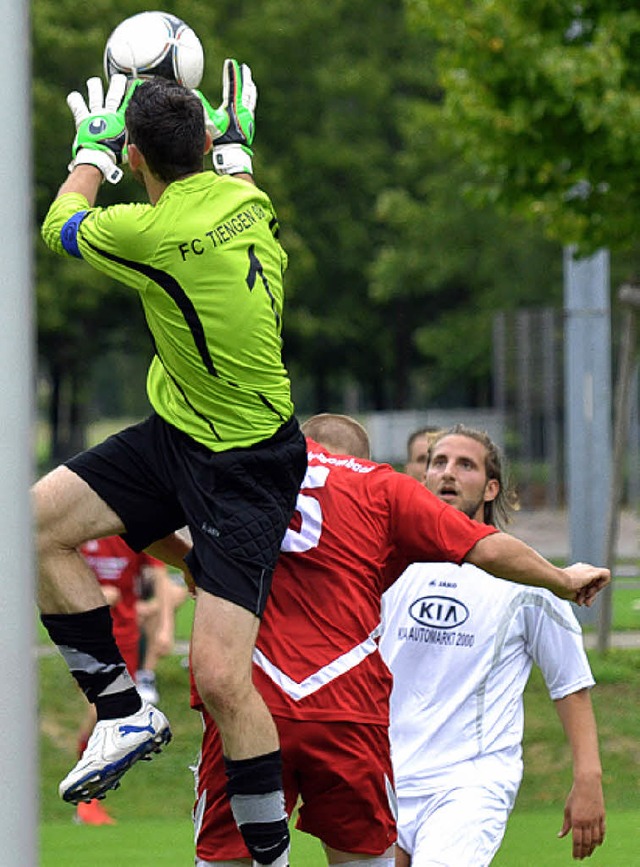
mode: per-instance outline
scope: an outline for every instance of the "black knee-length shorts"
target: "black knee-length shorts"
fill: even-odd
[[[238,604],[259,616],[263,614],[281,542],[293,512],[306,467],[306,444],[295,417],[289,420],[269,439],[248,447],[214,453],[154,414],[146,420],[125,429],[66,462],[66,466],[82,478],[121,519],[126,529],[123,538],[137,552],[186,525],[189,529],[194,547],[185,559],[198,587]]]

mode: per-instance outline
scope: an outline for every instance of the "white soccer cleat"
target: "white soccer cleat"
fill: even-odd
[[[110,789],[117,788],[124,773],[138,760],[151,758],[153,753],[159,753],[164,745],[170,741],[172,736],[168,720],[163,713],[148,703],[143,703],[141,709],[134,714],[123,718],[98,721],[82,756],[77,764],[59,785],[59,793],[63,800],[75,804],[95,798],[103,798]]]

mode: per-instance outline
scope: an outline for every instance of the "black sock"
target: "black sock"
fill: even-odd
[[[224,761],[227,778],[227,790],[234,818],[253,859],[260,864],[270,864],[289,847],[289,832],[282,785],[282,762],[280,749],[272,753],[243,760],[232,760],[225,757]]]
[[[96,705],[98,720],[124,717],[136,712],[141,706],[140,698],[113,637],[110,608],[106,605],[89,611],[71,614],[42,614],[41,620],[52,640],[58,647],[70,670],[89,702]]]

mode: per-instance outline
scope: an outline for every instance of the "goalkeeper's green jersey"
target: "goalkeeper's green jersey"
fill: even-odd
[[[285,254],[277,238],[277,221],[268,195],[244,180],[203,172],[169,184],[156,204],[121,204],[104,208],[90,208],[86,199],[78,193],[65,193],[53,202],[42,227],[43,239],[52,250],[84,258],[90,265],[138,291],[154,343],[155,353],[148,372],[147,393],[154,409],[164,420],[215,451],[247,446],[270,437],[293,413],[289,378],[282,361],[281,340]]]

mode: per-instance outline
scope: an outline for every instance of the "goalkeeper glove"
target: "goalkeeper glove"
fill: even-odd
[[[125,110],[136,83],[130,88],[123,102],[127,85],[126,75],[117,74],[111,77],[106,97],[104,99],[102,81],[98,76],[87,80],[88,106],[80,92],[74,91],[67,96],[67,103],[73,115],[76,127],[76,134],[72,147],[72,160],[68,167],[69,171],[81,164],[90,164],[96,166],[102,173],[104,178],[111,183],[118,183],[123,174],[119,166],[124,160],[125,138]]]
[[[239,65],[235,59],[225,59],[223,66],[223,101],[218,109],[214,109],[203,94],[196,91],[203,104],[205,111],[205,121],[214,141],[213,154],[214,171],[219,174],[252,173],[252,145],[255,132],[255,109],[257,101],[257,89],[249,66],[245,64]]]

